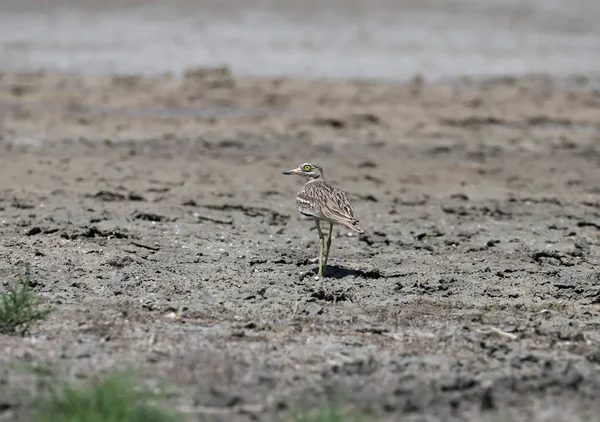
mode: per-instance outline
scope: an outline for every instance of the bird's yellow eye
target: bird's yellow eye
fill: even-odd
[[[305,165],[304,167],[303,165],[303,170],[307,172],[311,170],[312,167],[309,165]]]

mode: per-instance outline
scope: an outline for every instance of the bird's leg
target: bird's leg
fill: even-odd
[[[330,223],[330,227],[327,241],[326,246],[326,251],[324,261],[324,268],[326,268],[331,244],[331,239],[333,228],[333,223]]]
[[[324,238],[320,225],[320,221],[317,219],[315,219],[316,225],[318,230],[319,238],[319,270],[318,275],[321,279],[323,276],[323,256]]]

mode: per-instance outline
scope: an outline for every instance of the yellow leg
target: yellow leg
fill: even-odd
[[[323,255],[324,241],[324,237],[321,229],[319,220],[315,220],[316,222],[317,227],[319,236],[319,270],[318,275],[321,279],[323,276]]]
[[[327,264],[331,243],[331,238],[333,229],[333,225],[334,224],[330,223],[330,227],[326,246],[326,251],[324,261],[324,267],[326,270]]]

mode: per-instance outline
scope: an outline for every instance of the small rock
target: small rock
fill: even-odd
[[[464,201],[468,201],[469,199],[469,198],[466,194],[462,193],[451,194],[450,197],[451,199],[455,199]]]
[[[322,313],[323,307],[314,302],[308,302],[304,307],[303,312],[309,316],[314,316],[318,315]]]
[[[129,193],[128,198],[129,200],[134,201],[145,201],[145,199],[141,194],[132,191],[132,192]]]
[[[376,168],[378,167],[376,163],[370,160],[364,160],[358,164],[358,168]]]
[[[120,256],[114,257],[106,261],[107,265],[115,267],[121,269],[130,264],[134,262],[133,258],[130,258],[132,257],[125,255],[127,256]]]
[[[28,237],[29,236],[36,235],[42,232],[41,228],[37,226],[36,226],[32,228],[27,232]]]
[[[160,222],[166,219],[164,216],[157,214],[153,213],[139,212],[134,215],[134,218],[137,219],[155,222]]]
[[[182,317],[175,312],[170,312],[166,314],[166,318],[176,320],[182,319],[180,318]]]

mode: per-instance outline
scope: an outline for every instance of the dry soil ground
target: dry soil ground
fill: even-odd
[[[172,404],[206,421],[282,420],[294,408],[310,408],[328,400],[372,410],[379,417],[394,420],[600,420],[600,95],[598,79],[533,77],[429,84],[417,79],[408,84],[361,82],[241,79],[224,69],[196,70],[177,77],[97,76],[7,73],[0,75],[0,269],[4,286],[31,263],[36,290],[56,311],[26,338],[1,336],[0,416],[8,420],[26,418],[25,389],[33,388],[31,379],[13,367],[26,363],[58,368],[69,376],[82,377],[132,366],[150,378],[165,379],[179,387]],[[321,162],[329,180],[349,192],[366,235],[350,236],[344,228],[335,228],[328,278],[321,283],[314,280],[317,235],[310,222],[295,211],[295,194],[302,180],[280,174],[306,160]]]

